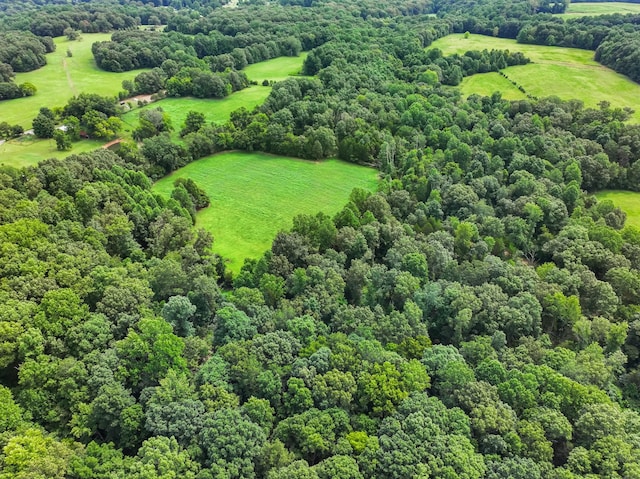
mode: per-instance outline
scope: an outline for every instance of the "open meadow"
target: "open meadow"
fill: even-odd
[[[157,182],[153,190],[166,197],[170,197],[174,181],[179,178],[192,178],[211,198],[211,206],[198,212],[196,226],[205,228],[214,234],[214,250],[228,260],[227,267],[236,274],[239,270],[245,258],[257,258],[268,249],[277,232],[292,227],[292,217],[300,213],[314,214],[321,210],[330,215],[337,213],[348,200],[351,190],[356,187],[375,190],[378,182],[378,172],[373,169],[337,160],[314,162],[259,153],[229,152],[211,156],[192,163]]]
[[[628,78],[601,65],[594,60],[592,51],[568,48],[521,44],[514,40],[478,35],[470,35],[468,39],[462,34],[452,34],[433,42],[430,48],[439,48],[444,55],[461,54],[470,50],[497,49],[523,52],[531,60],[532,64],[508,67],[502,70],[507,77],[523,87],[528,94],[536,97],[557,96],[563,99],[576,98],[583,101],[587,107],[596,107],[600,101],[608,101],[613,107],[630,107],[636,111],[631,120],[640,124],[640,86]],[[465,96],[475,93],[487,95],[494,91],[504,92],[504,98],[516,99],[517,88],[494,72],[466,77],[459,86]],[[491,86],[495,79],[495,87]]]
[[[636,14],[640,13],[640,4],[620,2],[586,2],[574,3],[572,2],[565,13],[556,15],[566,19],[588,16],[592,16],[617,13],[622,14]]]
[[[95,64],[91,51],[91,43],[110,39],[110,34],[84,34],[81,41],[70,42],[65,38],[56,38],[57,52],[47,55],[48,65],[33,72],[17,74],[16,79],[18,83],[29,81],[36,85],[38,92],[36,96],[0,102],[0,119],[11,124],[20,124],[26,129],[31,128],[31,123],[41,106],[62,106],[68,98],[83,91],[115,96],[121,89],[122,80],[134,78],[141,70],[122,73],[113,73],[100,70]],[[223,99],[167,98],[144,107],[149,108],[161,107],[171,117],[174,130],[172,136],[176,139],[188,112],[193,110],[204,113],[208,122],[223,123],[229,120],[232,111],[244,107],[250,110],[263,103],[271,91],[271,87],[257,85],[235,93]],[[72,151],[58,152],[53,141],[21,138],[0,145],[0,163],[18,167],[34,164],[44,159],[54,157],[58,158],[91,150],[105,143],[98,141],[84,141],[73,143]],[[251,65],[245,70],[249,78],[259,82],[263,80],[278,81],[299,73],[307,53],[303,52],[299,57],[281,57]],[[136,108],[123,116],[124,128],[123,136],[129,138],[133,129],[137,126],[140,109]],[[74,55],[70,58],[65,56],[68,47]]]
[[[20,168],[34,165],[46,159],[53,158],[61,159],[72,154],[77,154],[93,150],[99,147],[105,143],[100,140],[90,140],[86,139],[73,143],[73,149],[70,151],[60,151],[56,149],[56,142],[52,139],[38,139],[31,135],[25,135],[25,136],[6,142],[0,145],[0,164]]]
[[[627,214],[626,225],[634,226],[640,228],[640,193],[636,192],[617,190],[603,190],[594,194],[600,201],[605,200],[611,200],[615,206],[620,208]]]
[[[307,56],[308,52],[302,52],[298,57],[280,57],[262,62],[252,64],[247,66],[244,71],[249,79],[261,82],[265,79],[271,81],[279,81],[284,80],[290,76],[299,75],[301,71],[303,63]]]
[[[132,79],[143,70],[139,70],[120,73],[107,72],[99,69],[95,63],[91,50],[92,44],[98,41],[108,41],[112,34],[82,34],[79,41],[70,41],[65,37],[59,37],[54,40],[57,47],[56,51],[47,55],[47,65],[35,71],[16,74],[15,83],[31,82],[37,87],[37,93],[33,96],[0,102],[0,119],[11,124],[20,124],[26,129],[31,128],[31,123],[41,107],[46,106],[50,108],[64,105],[69,98],[82,92],[116,96],[122,89],[121,82],[126,79]],[[68,48],[72,53],[73,57],[67,57]]]

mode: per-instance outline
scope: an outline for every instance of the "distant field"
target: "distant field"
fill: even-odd
[[[627,219],[625,224],[640,228],[640,193],[620,190],[605,190],[594,194],[600,200],[611,200],[615,206],[623,210],[627,215]]]
[[[114,73],[101,70],[96,66],[91,51],[91,45],[97,41],[110,40],[111,34],[82,34],[80,41],[68,41],[65,36],[54,39],[57,47],[56,51],[47,55],[47,65],[33,72],[21,73],[16,74],[16,83],[32,82],[38,90],[35,96],[0,102],[0,121],[6,121],[11,124],[21,124],[26,130],[31,128],[33,118],[37,115],[40,108],[44,106],[50,107],[63,106],[69,98],[82,92],[97,93],[103,95],[116,95],[122,89],[121,84],[123,79],[133,79],[141,70],[122,73]],[[104,142],[96,141],[83,141],[74,143],[71,151],[64,152],[56,151],[54,140],[41,140],[25,137],[0,145],[0,164],[7,164],[18,167],[32,165],[44,159],[53,157],[60,158],[73,154],[88,151],[98,147]],[[73,57],[67,57],[67,49],[71,50]]]
[[[281,81],[293,75],[299,75],[301,71],[302,65],[307,56],[308,52],[302,52],[298,57],[279,57],[266,61],[257,63],[247,66],[244,70],[250,80],[261,82],[266,79],[272,81]]]
[[[164,99],[141,108],[133,109],[122,116],[128,130],[132,130],[138,125],[138,116],[141,110],[160,107],[170,115],[174,129],[173,135],[176,139],[189,111],[197,111],[203,113],[207,121],[221,124],[229,120],[231,112],[242,107],[250,110],[263,103],[271,91],[271,87],[253,86],[235,93],[223,99],[171,98]]]
[[[520,44],[513,40],[471,34],[466,40],[462,34],[453,34],[435,41],[430,48],[440,48],[446,56],[455,53],[462,54],[468,50],[497,49],[505,49],[522,52],[535,63],[527,65],[509,67],[503,70],[506,75],[520,85],[531,95],[541,97],[555,95],[563,99],[577,98],[583,101],[586,106],[596,107],[600,101],[607,101],[617,107],[629,107],[637,111],[631,119],[640,124],[640,86],[624,76],[616,73],[593,60],[593,52],[579,49]],[[494,74],[484,74],[465,78],[461,85],[462,92],[466,95],[473,93],[485,94],[489,91],[504,91],[505,99],[515,95],[513,85]],[[497,83],[492,87],[493,79]]]
[[[197,226],[206,228],[214,234],[214,250],[228,260],[228,268],[237,274],[245,258],[256,258],[266,251],[278,231],[292,227],[292,217],[302,213],[314,214],[320,210],[332,216],[344,206],[352,189],[356,187],[376,190],[378,174],[376,170],[336,160],[313,162],[258,153],[230,152],[207,157],[192,163],[154,184],[154,191],[168,197],[177,178],[191,178],[208,193],[211,199],[211,206],[199,212],[197,218]]]
[[[604,2],[582,3],[570,3],[567,11],[563,14],[558,14],[558,16],[565,18],[573,18],[587,16],[594,16],[598,15],[619,13],[622,14],[635,14],[640,13],[640,4],[627,3],[621,2]]]
[[[50,107],[63,106],[69,98],[82,92],[97,93],[101,95],[116,95],[122,89],[121,84],[124,79],[133,79],[141,70],[119,73],[107,72],[99,69],[96,65],[91,52],[91,45],[97,41],[105,41],[110,39],[111,34],[82,34],[80,41],[68,41],[65,36],[54,39],[58,50],[47,55],[47,65],[35,71],[16,74],[16,83],[31,82],[37,87],[37,93],[32,97],[22,98],[0,102],[0,119],[11,124],[20,124],[26,129],[31,128],[31,123],[41,107],[46,106]],[[71,50],[73,57],[66,57],[67,48]]]

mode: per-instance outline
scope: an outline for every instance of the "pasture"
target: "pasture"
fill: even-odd
[[[464,78],[460,86],[461,92],[465,98],[472,94],[477,94],[485,96],[491,96],[495,91],[499,91],[504,99],[509,100],[522,100],[528,97],[524,94],[507,79],[503,77],[496,72],[491,72],[474,75]]]
[[[211,156],[192,163],[157,182],[153,187],[154,191],[166,197],[170,197],[174,181],[179,178],[192,178],[211,198],[211,206],[198,212],[196,226],[206,228],[214,235],[214,251],[228,260],[227,267],[234,273],[238,273],[245,258],[258,258],[267,250],[278,231],[291,228],[293,216],[304,213],[313,214],[322,211],[330,215],[337,213],[346,203],[352,189],[358,187],[374,191],[378,182],[378,172],[373,169],[337,160],[314,162],[259,153],[229,152]]]
[[[94,42],[110,40],[110,34],[82,34],[80,41],[68,41],[66,37],[59,37],[55,39],[57,50],[47,55],[47,65],[35,71],[16,74],[15,82],[19,84],[25,82],[32,82],[36,87],[38,92],[34,96],[0,102],[0,119],[11,124],[20,124],[26,129],[31,128],[31,123],[41,107],[46,106],[51,108],[64,105],[69,98],[83,92],[115,96],[122,89],[121,84],[124,79],[133,79],[141,70],[119,73],[107,72],[99,69],[96,65],[91,52],[91,47]],[[67,48],[72,52],[73,57],[67,57]]]
[[[640,124],[640,86],[629,79],[601,65],[594,60],[592,51],[568,48],[521,44],[514,40],[478,35],[471,35],[465,39],[463,34],[452,34],[433,42],[430,48],[440,48],[444,55],[461,54],[470,50],[497,49],[523,52],[531,60],[532,64],[509,67],[503,70],[507,77],[523,87],[528,94],[536,97],[557,96],[563,99],[575,98],[583,101],[587,107],[596,107],[600,101],[608,101],[613,107],[629,107],[637,111],[632,117],[632,121]],[[488,90],[506,92],[505,98],[509,98],[514,88],[510,82],[497,81],[493,89],[490,83],[500,77],[495,74],[480,80],[469,77],[465,78],[461,84],[462,92],[466,95],[473,93],[486,94]]]
[[[260,83],[264,80],[275,81],[279,81],[284,80],[290,76],[299,75],[301,71],[302,65],[307,56],[307,52],[302,52],[298,57],[280,57],[265,61],[249,65],[243,70],[249,79]]]
[[[32,166],[46,159],[53,158],[61,159],[72,154],[77,154],[93,150],[100,147],[104,142],[99,140],[83,140],[73,143],[73,149],[70,151],[57,151],[54,139],[38,139],[31,135],[25,135],[25,136],[5,142],[0,147],[0,164],[18,168],[23,167]]]
[[[620,14],[636,14],[640,13],[640,4],[620,2],[588,2],[590,3],[581,2],[579,3],[570,3],[566,12],[562,14],[558,14],[558,16],[566,19],[571,18],[619,13]]]
[[[621,208],[627,215],[626,223],[624,224],[640,228],[640,193],[620,190],[604,190],[596,193],[595,195],[600,201],[605,200],[611,200],[615,206]]]

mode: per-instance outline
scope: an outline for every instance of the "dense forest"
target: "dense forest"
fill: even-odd
[[[495,50],[448,56],[426,46],[452,31],[489,33],[529,42],[570,45],[585,41],[605,65],[613,55],[620,71],[636,68],[637,49],[621,50],[637,36],[635,16],[608,16],[560,22],[543,11],[551,6],[520,1],[418,2],[353,0],[348,2],[306,1],[222,9],[204,2],[160,2],[176,10],[124,1],[111,3],[1,2],[14,5],[0,17],[8,43],[0,42],[0,55],[20,40],[36,62],[60,27],[80,28],[73,18],[110,11],[139,25],[142,11],[161,17],[167,32],[140,32],[117,26],[112,41],[94,46],[97,62],[127,70],[122,58],[153,68],[125,85],[126,91],[207,97],[248,86],[239,68],[262,59],[308,51],[301,76],[276,83],[265,103],[252,111],[237,109],[225,125],[207,123],[203,115],[191,112],[184,125],[173,125],[161,109],[143,110],[134,142],[19,169],[0,166],[0,479],[407,479],[557,479],[640,478],[640,229],[625,224],[626,213],[591,194],[605,188],[640,190],[640,126],[629,124],[630,110],[550,98],[507,101],[498,94],[465,98],[454,88],[464,76],[528,62],[524,55]],[[169,199],[151,192],[151,182],[198,158],[230,149],[263,151],[318,160],[333,157],[376,167],[380,172],[379,192],[355,189],[340,213],[295,216],[291,230],[279,232],[263,257],[247,260],[235,277],[211,248],[216,235],[197,227],[195,214],[211,202],[194,180],[178,180]],[[61,145],[81,134],[110,139],[121,129],[121,106],[116,99],[81,93],[58,110],[42,109],[33,124],[39,137],[55,136]],[[60,20],[51,28],[35,28],[27,11]],[[9,84],[18,68],[1,66],[0,75]],[[166,133],[179,128],[180,142]]]

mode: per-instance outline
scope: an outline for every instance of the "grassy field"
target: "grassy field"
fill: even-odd
[[[352,189],[358,187],[375,190],[377,183],[377,170],[335,160],[313,162],[258,153],[230,152],[208,157],[197,161],[158,181],[153,187],[156,192],[168,197],[172,191],[174,181],[179,178],[190,177],[209,194],[211,206],[199,212],[197,218],[197,226],[206,228],[214,234],[214,250],[228,260],[227,264],[231,271],[238,272],[245,258],[256,258],[269,248],[271,242],[279,230],[291,228],[293,216],[302,213],[313,214],[320,211],[333,215],[344,206]]]
[[[463,34],[453,34],[435,41],[430,48],[440,48],[446,56],[455,53],[461,54],[470,50],[495,49],[505,49],[523,52],[533,63],[526,65],[509,67],[503,70],[508,77],[523,87],[531,95],[538,97],[555,95],[563,99],[577,98],[583,101],[586,106],[596,107],[600,101],[607,101],[616,107],[629,107],[637,111],[632,118],[635,123],[640,123],[640,86],[624,76],[616,73],[593,60],[593,52],[578,49],[519,44],[514,40],[478,35],[472,35],[465,39]],[[486,94],[496,90],[505,92],[505,99],[514,96],[516,89],[507,81],[494,74],[484,74],[465,78],[461,85],[462,92],[466,95],[473,93]],[[490,85],[495,80],[495,86]]]
[[[25,136],[0,145],[0,164],[16,167],[24,167],[34,165],[45,159],[54,158],[63,158],[71,154],[77,154],[93,150],[100,147],[104,142],[97,140],[82,140],[73,144],[73,150],[69,151],[57,151],[54,139],[43,140],[37,139],[32,136]]]
[[[36,71],[16,75],[16,82],[21,83],[27,81],[34,83],[39,92],[33,97],[0,102],[0,120],[15,124],[20,124],[26,129],[31,128],[31,122],[42,106],[62,106],[68,98],[83,91],[115,96],[121,89],[122,79],[132,79],[139,71],[128,72],[120,74],[102,71],[96,66],[91,53],[92,42],[109,40],[111,34],[84,34],[81,41],[70,42],[64,38],[56,38],[57,51],[47,56],[48,65]],[[188,111],[192,110],[204,113],[208,122],[223,123],[229,119],[231,112],[243,106],[250,110],[264,102],[270,91],[271,87],[253,86],[223,99],[168,98],[143,108],[162,107],[172,118],[174,129],[173,135],[176,140]],[[101,142],[95,141],[74,143],[71,152],[58,152],[53,141],[29,138],[10,141],[0,146],[0,162],[14,166],[24,166],[34,164],[43,159],[53,157],[63,157],[70,154],[84,152],[100,146]],[[307,54],[303,53],[297,57],[282,57],[251,65],[247,72],[250,79],[260,81],[267,79],[276,81],[298,73]],[[124,136],[129,137],[132,130],[136,127],[139,110],[135,109],[124,115],[125,129]],[[71,49],[73,57],[66,57],[67,48]]]
[[[138,109],[134,109],[126,113],[122,118],[125,123],[125,129],[131,131],[137,126],[139,113],[143,109],[155,108],[160,107],[169,114],[174,129],[173,134],[174,138],[178,138],[179,132],[189,111],[197,111],[203,113],[208,122],[223,123],[229,120],[231,112],[242,107],[252,110],[256,106],[261,105],[265,100],[271,91],[271,87],[253,86],[234,93],[223,99],[172,98],[167,98]]]
[[[640,228],[640,193],[620,190],[602,190],[594,195],[600,200],[611,200],[615,206],[623,210],[627,215],[626,224]]]
[[[94,42],[109,40],[111,34],[83,34],[80,41],[69,41],[64,37],[55,38],[56,51],[47,55],[47,65],[33,72],[17,73],[15,83],[32,82],[38,90],[35,96],[0,102],[0,121],[6,121],[11,124],[20,124],[26,129],[30,129],[33,118],[37,115],[40,108],[44,106],[50,107],[63,106],[69,98],[82,92],[97,93],[103,95],[116,95],[122,89],[121,84],[123,79],[133,79],[141,70],[122,73],[107,72],[99,69],[96,65],[91,52],[91,46]],[[26,137],[12,140],[0,146],[0,163],[18,167],[32,165],[44,159],[53,157],[60,158],[73,154],[88,151],[100,146],[104,142],[96,141],[83,141],[74,143],[72,151],[62,152],[56,151],[54,140],[40,140],[30,137]],[[67,57],[67,49],[71,50],[73,57]]]
[[[57,47],[55,52],[47,55],[47,65],[35,71],[16,74],[15,83],[31,82],[37,87],[37,93],[32,97],[22,98],[0,102],[0,118],[12,124],[20,124],[26,129],[31,128],[31,122],[42,106],[54,107],[64,105],[69,98],[82,92],[97,93],[101,95],[116,95],[122,89],[121,84],[124,79],[132,79],[142,70],[119,73],[107,72],[99,69],[96,65],[91,52],[91,46],[94,42],[109,40],[111,34],[83,34],[80,41],[68,41],[65,36],[54,39]],[[73,57],[66,57],[67,48],[71,50]]]
[[[640,4],[636,4],[620,2],[604,2],[584,3],[570,3],[568,10],[563,14],[557,15],[563,18],[574,18],[579,17],[618,13],[623,14],[635,14],[640,13]]]
[[[303,52],[297,57],[281,57],[262,62],[257,63],[247,66],[244,70],[250,80],[261,82],[266,79],[272,81],[280,81],[285,79],[290,76],[300,74],[303,63],[307,56],[307,52]]]
[[[526,99],[526,95],[505,78],[495,72],[479,74],[464,78],[460,86],[462,93],[465,97],[475,93],[485,96],[491,96],[496,91],[501,92],[504,99],[511,100],[519,100]]]

